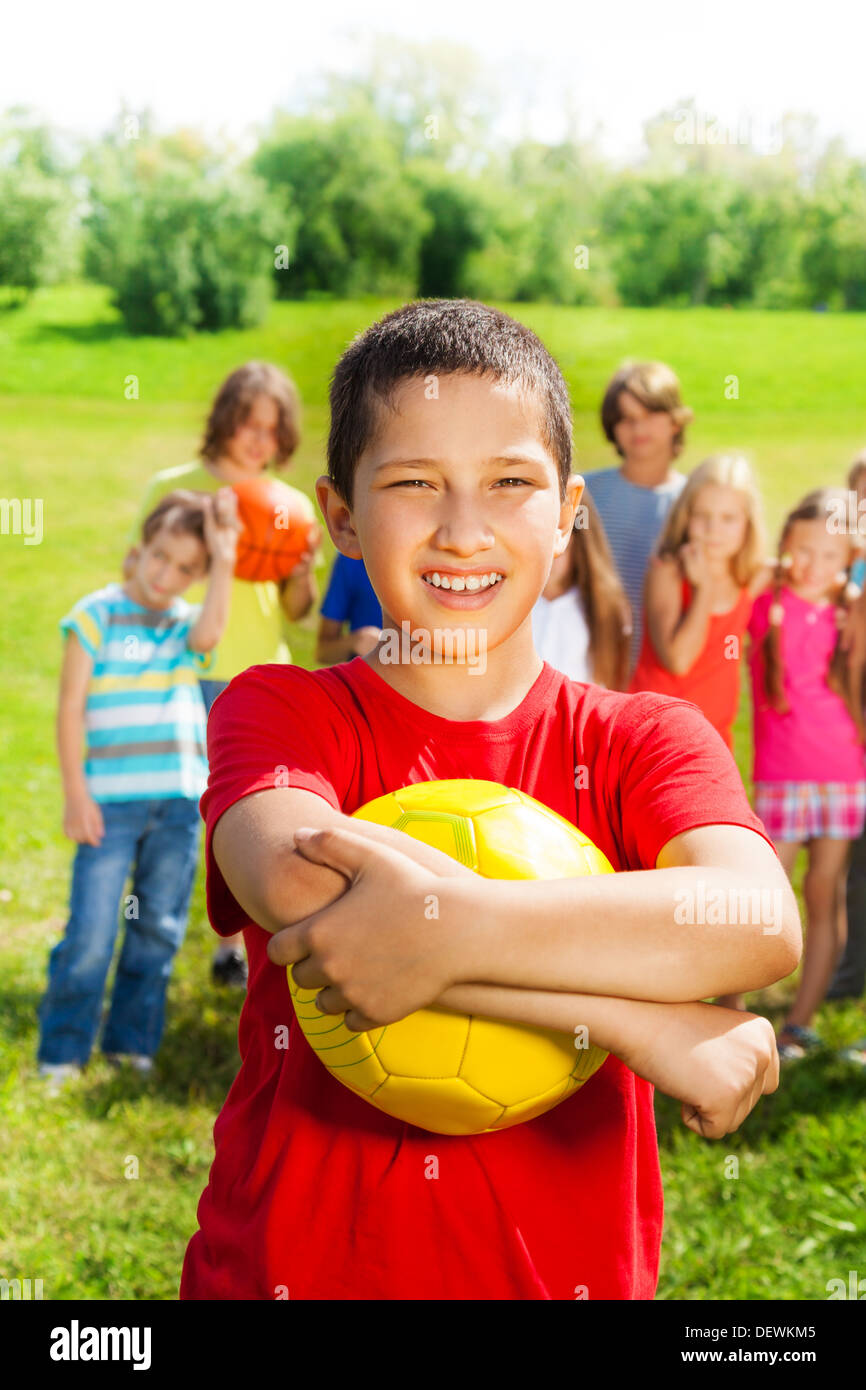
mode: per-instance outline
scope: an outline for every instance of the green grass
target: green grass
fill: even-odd
[[[244,359],[263,358],[284,366],[297,381],[305,403],[304,439],[289,478],[307,491],[324,466],[328,379],[337,357],[354,335],[393,303],[277,304],[264,328],[174,341],[126,336],[102,289],[70,284],[0,314],[0,461],[5,496],[43,498],[45,535],[41,546],[24,546],[20,537],[1,536],[6,614],[0,633],[0,749],[5,775],[0,811],[0,924],[4,973],[0,1035],[0,1276],[42,1278],[46,1298],[172,1299],[176,1296],[181,1262],[212,1157],[212,1124],[237,1069],[237,996],[216,992],[208,982],[213,935],[205,917],[203,873],[196,883],[187,941],[176,965],[157,1076],[146,1080],[119,1077],[98,1059],[68,1092],[50,1102],[35,1080],[35,1009],[44,987],[47,954],[63,931],[73,848],[60,832],[61,801],[53,725],[61,649],[56,622],[78,597],[118,575],[124,536],[154,470],[193,458],[209,398],[224,375]],[[827,1280],[864,1267],[866,1231],[866,1080],[821,1056],[785,1074],[779,1093],[763,1100],[736,1134],[709,1144],[684,1128],[675,1102],[656,1098],[667,1215],[659,1298],[825,1299]],[[772,534],[787,507],[812,486],[842,482],[850,458],[866,441],[862,401],[863,316],[711,310],[579,310],[521,305],[513,311],[543,336],[566,372],[574,401],[577,467],[589,470],[612,461],[598,424],[597,407],[607,377],[623,357],[662,357],[676,367],[698,419],[689,432],[684,468],[719,448],[743,448],[760,476]],[[866,1033],[863,1006],[825,1004],[816,1023],[834,1046]],[[749,1000],[776,1021],[794,986],[787,980]],[[314,617],[292,631],[294,659],[312,666]],[[749,735],[745,701],[734,732],[738,762],[748,783]],[[139,399],[126,401],[123,388],[129,375],[139,378]],[[739,378],[739,400],[725,399],[725,383],[732,374]]]

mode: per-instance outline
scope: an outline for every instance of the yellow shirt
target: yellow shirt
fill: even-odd
[[[228,681],[249,666],[262,663],[289,663],[291,659],[286,630],[287,621],[280,605],[278,586],[272,582],[249,581],[235,578],[232,583],[229,619],[216,650],[216,660],[206,676],[207,680]],[[128,547],[139,543],[141,522],[164,495],[178,488],[214,492],[226,484],[200,463],[192,462],[161,470],[153,476],[147,488],[137,517],[127,540]],[[192,604],[203,604],[207,582],[198,582],[184,592],[184,599]]]

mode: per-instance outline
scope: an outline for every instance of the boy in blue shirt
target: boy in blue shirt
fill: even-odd
[[[321,607],[319,628],[317,637],[316,660],[322,665],[329,665],[352,659],[355,655],[364,655],[375,647],[381,636],[382,613],[381,606],[369,580],[363,560],[350,557],[337,552],[327,591]],[[348,624],[348,632],[343,630]]]
[[[143,521],[141,546],[127,582],[111,584],[81,599],[59,625],[67,637],[60,685],[57,736],[64,795],[63,832],[79,844],[73,867],[69,917],[63,939],[51,951],[47,991],[40,1004],[39,1075],[56,1083],[79,1073],[90,1057],[100,1018],[104,988],[117,934],[119,902],[129,871],[133,870],[132,894],[125,901],[126,930],[101,1048],[114,1063],[125,1057],[140,1073],[149,1071],[162,1034],[166,991],[174,956],[182,941],[197,861],[201,822],[197,805],[206,785],[205,712],[197,675],[212,665],[214,650],[227,621],[238,530],[236,497],[229,487],[213,495],[178,490],[166,496]],[[208,572],[207,597],[199,610],[186,603],[179,595]],[[86,758],[82,768],[81,746],[86,735]]]
[[[627,363],[617,371],[606,389],[601,408],[602,429],[622,459],[619,466],[587,473],[585,483],[600,516],[618,572],[632,610],[630,666],[634,669],[640,652],[643,630],[643,589],[648,562],[670,510],[685,485],[686,476],[675,469],[674,462],[683,448],[685,426],[693,420],[693,411],[682,403],[679,382],[670,367],[660,362]]]

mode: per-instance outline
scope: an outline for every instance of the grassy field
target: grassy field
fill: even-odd
[[[197,880],[187,941],[176,968],[157,1074],[148,1080],[120,1078],[98,1059],[64,1096],[49,1102],[35,1080],[36,1006],[44,987],[47,953],[63,931],[73,846],[63,838],[53,724],[61,650],[57,622],[77,598],[118,576],[124,540],[146,481],[156,469],[193,458],[209,398],[227,371],[250,357],[272,360],[292,372],[305,402],[304,440],[289,479],[308,491],[323,468],[328,378],[338,354],[359,329],[393,305],[380,302],[277,305],[263,329],[176,341],[127,337],[100,288],[69,286],[39,294],[25,307],[0,312],[0,458],[4,496],[44,499],[44,540],[37,547],[0,535],[7,617],[0,631],[0,754],[5,772],[0,818],[0,960],[0,1277],[42,1278],[45,1298],[172,1299],[211,1159],[213,1121],[237,1069],[237,996],[216,992],[208,979],[213,935],[205,918],[203,873]],[[675,1103],[656,1098],[667,1211],[660,1298],[824,1299],[828,1279],[866,1272],[866,1081],[826,1055],[796,1067],[732,1137],[710,1144],[683,1128]],[[578,468],[590,470],[612,461],[596,417],[605,380],[624,357],[663,357],[676,367],[698,419],[689,432],[684,468],[720,447],[745,449],[761,478],[771,535],[786,508],[811,486],[842,482],[849,459],[866,441],[862,393],[863,317],[726,311],[582,310],[520,305],[513,311],[543,337],[566,371],[574,401]],[[825,1005],[817,1024],[832,1045],[866,1033],[863,1005]],[[793,989],[789,980],[749,999],[775,1021]],[[293,657],[311,666],[315,617],[293,631]],[[735,729],[738,762],[748,781],[749,739],[745,704]],[[125,380],[138,377],[138,400],[124,399]],[[130,1155],[138,1158],[138,1178],[127,1178]]]

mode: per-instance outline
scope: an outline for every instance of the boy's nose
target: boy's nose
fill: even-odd
[[[441,516],[436,531],[436,545],[440,548],[452,550],[467,559],[478,552],[492,548],[495,538],[489,525],[474,506],[451,509],[446,516]]]

